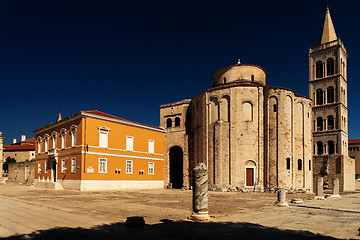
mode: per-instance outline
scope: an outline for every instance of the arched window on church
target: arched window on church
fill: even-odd
[[[180,125],[180,119],[181,118],[177,117],[175,119],[175,127],[181,126]]]
[[[171,128],[172,126],[172,119],[170,118],[168,118],[166,122],[166,128]]]
[[[322,105],[323,103],[323,93],[322,89],[317,89],[316,92],[316,105]]]
[[[211,123],[214,123],[218,121],[219,119],[219,103],[217,98],[215,97],[211,97],[210,102],[210,117]]]
[[[243,104],[243,120],[246,121],[250,122],[253,121],[253,107],[251,103],[250,102],[246,102],[244,103]]]
[[[322,78],[323,76],[323,65],[322,61],[317,61],[316,64],[316,78]]]
[[[335,153],[335,145],[333,141],[328,141],[328,152],[331,156],[332,155]]]
[[[334,88],[331,86],[327,88],[327,103],[334,103],[335,98],[334,97]]]
[[[226,84],[227,82],[226,78],[224,76],[223,81],[223,83]]]
[[[224,121],[225,122],[229,122],[230,120],[230,97],[226,95],[227,96],[223,96],[220,103],[220,120]]]
[[[323,118],[321,117],[317,117],[317,131],[322,131],[323,129]]]
[[[286,158],[286,166],[287,170],[290,170],[291,168],[291,162],[290,158]]]
[[[329,130],[333,130],[334,128],[334,117],[331,115],[330,114],[327,118],[328,125],[327,129]]]
[[[298,159],[298,170],[302,170],[302,160],[300,159]]]
[[[333,58],[328,58],[327,61],[327,75],[329,76],[334,75],[335,71],[335,63]]]
[[[311,160],[309,160],[309,171],[311,171]]]
[[[324,153],[323,150],[323,143],[320,141],[318,141],[317,144],[317,155],[322,155]]]

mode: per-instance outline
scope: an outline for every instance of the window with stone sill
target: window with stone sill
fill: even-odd
[[[76,159],[74,156],[71,160],[71,173],[75,173],[76,171]]]
[[[172,126],[172,119],[170,118],[169,117],[166,121],[166,128],[171,128]]]
[[[60,135],[61,137],[61,149],[65,149],[66,145],[66,129],[63,128],[61,131]]]
[[[49,172],[48,171],[48,161],[45,160],[45,173]]]
[[[75,147],[76,145],[76,137],[77,127],[78,126],[75,125],[71,126],[70,130],[71,138],[71,147]]]
[[[299,171],[302,170],[302,160],[300,159],[298,159],[298,169]]]
[[[180,125],[180,119],[181,118],[177,117],[175,119],[175,127],[179,127]]]
[[[127,160],[126,163],[126,174],[133,174],[133,161],[131,160]]]
[[[65,165],[66,162],[65,161],[67,160],[63,159],[61,161],[61,173],[65,173],[66,168]]]
[[[99,158],[99,168],[98,172],[101,173],[107,173],[107,159],[103,158]]]
[[[154,162],[149,162],[148,165],[148,174],[150,175],[154,175]]]
[[[134,147],[133,144],[134,146],[134,141],[133,136],[126,136],[126,150],[129,151],[133,151]]]
[[[286,166],[287,170],[290,170],[291,168],[291,162],[290,158],[286,158]]]

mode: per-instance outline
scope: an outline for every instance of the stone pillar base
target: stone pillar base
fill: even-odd
[[[330,198],[340,198],[342,197],[338,194],[333,195],[335,194],[328,196]]]
[[[193,212],[190,216],[190,218],[188,219],[195,221],[208,221],[210,220],[210,216],[209,216],[208,212],[201,212],[195,213]]]
[[[288,207],[289,205],[286,201],[282,202],[281,201],[277,201],[275,204],[275,206],[282,207]]]

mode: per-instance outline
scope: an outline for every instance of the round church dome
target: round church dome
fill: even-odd
[[[213,73],[212,78],[214,87],[217,86],[235,82],[242,83],[254,83],[259,84],[265,86],[266,84],[266,73],[264,69],[256,65],[248,64],[242,64],[238,63],[238,64],[225,67],[218,70]]]

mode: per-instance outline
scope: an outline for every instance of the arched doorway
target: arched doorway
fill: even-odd
[[[169,158],[170,156],[170,162],[169,160],[170,166],[170,183],[172,184],[172,188],[176,188],[181,189],[183,186],[183,151],[180,146],[175,146],[170,149]]]
[[[256,165],[254,161],[250,160],[247,160],[245,164],[245,181],[246,187],[253,187],[255,182],[255,171]]]

